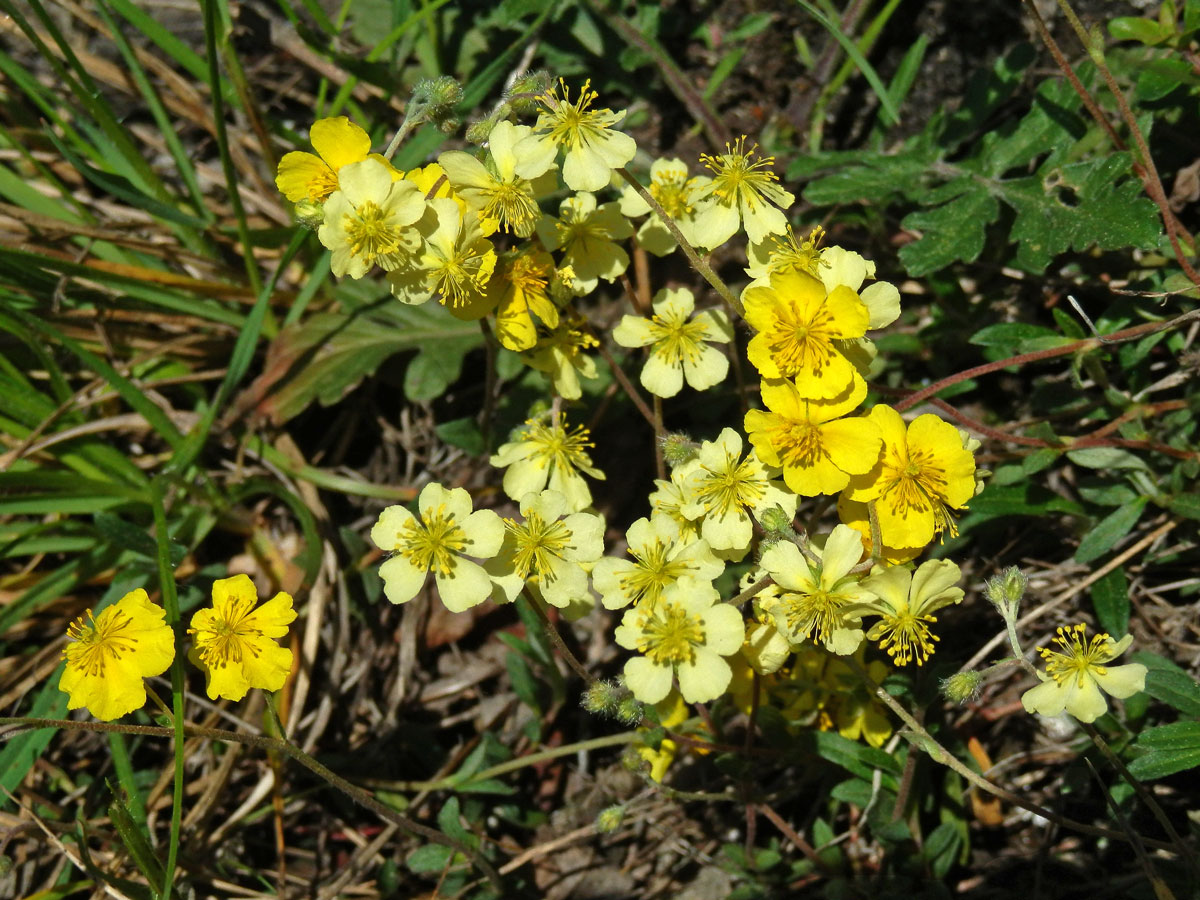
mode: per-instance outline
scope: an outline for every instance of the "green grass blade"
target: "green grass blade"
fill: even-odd
[[[861,72],[878,98],[883,109],[894,122],[899,122],[900,116],[885,85],[853,40],[843,32],[837,23],[832,20],[807,0],[796,0],[796,2],[824,27],[830,33]]]

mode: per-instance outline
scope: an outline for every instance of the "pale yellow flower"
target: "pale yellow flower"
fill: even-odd
[[[605,473],[595,468],[587,449],[593,447],[588,429],[582,426],[569,427],[564,417],[555,424],[547,425],[532,419],[514,434],[514,439],[500,446],[489,461],[493,467],[507,468],[503,480],[503,490],[508,497],[519,501],[529,492],[538,493],[547,487],[567,497],[571,511],[581,511],[592,504],[590,489],[580,473],[602,481]]]
[[[614,169],[625,166],[637,152],[633,138],[612,129],[624,118],[625,112],[589,108],[598,95],[587,80],[573,104],[569,100],[569,90],[561,78],[559,84],[538,98],[542,108],[532,133],[515,145],[515,173],[522,178],[533,179],[545,172],[553,163],[560,149],[565,153],[561,176],[569,189],[576,191],[597,191],[609,185]]]
[[[413,252],[404,265],[389,272],[388,278],[393,294],[405,303],[418,305],[434,297],[457,318],[471,320],[480,318],[490,311],[486,290],[496,264],[496,254],[491,242],[481,235],[478,216],[470,209],[464,214],[452,199],[435,199],[428,202],[428,209],[416,227],[422,238],[419,248]]]
[[[388,167],[372,158],[344,165],[339,173],[339,188],[326,201],[323,223],[318,230],[318,237],[322,244],[332,251],[331,268],[335,275],[361,278],[376,264],[386,271],[397,268],[418,245],[420,236],[411,226],[420,218],[425,208],[424,197],[414,183],[405,179],[394,180]]]
[[[1022,703],[1027,712],[1055,716],[1065,712],[1085,723],[1091,723],[1107,711],[1106,693],[1119,699],[1125,699],[1145,689],[1146,667],[1139,663],[1111,667],[1108,663],[1123,653],[1131,645],[1132,634],[1114,642],[1108,634],[1096,634],[1088,641],[1086,625],[1080,623],[1071,627],[1060,627],[1054,640],[1063,652],[1042,648],[1038,650],[1046,664],[1046,673],[1037,672],[1042,683],[1022,694]]]
[[[537,226],[538,235],[547,250],[562,250],[562,265],[571,267],[574,277],[573,292],[584,295],[595,289],[599,280],[613,281],[625,271],[630,261],[627,252],[615,242],[629,238],[633,233],[633,228],[614,202],[598,206],[594,194],[584,192],[562,200],[558,220],[544,215]]]
[[[780,207],[787,209],[794,201],[794,196],[779,186],[777,176],[769,170],[774,161],[773,156],[755,160],[757,145],[745,150],[746,137],[742,136],[732,145],[727,144],[725,154],[700,156],[701,162],[713,173],[711,181],[698,192],[695,215],[694,232],[697,245],[709,250],[726,243],[743,226],[751,243],[761,242],[767,234],[784,232],[788,221]]]
[[[655,160],[651,165],[648,192],[674,223],[689,244],[695,244],[694,224],[695,202],[699,193],[711,180],[705,176],[690,176],[686,164],[678,158]],[[621,193],[619,207],[623,215],[632,218],[650,214],[646,221],[640,226],[636,234],[638,245],[649,252],[663,257],[677,248],[676,240],[657,213],[651,213],[651,207],[632,185],[626,184]]]
[[[660,513],[634,521],[626,533],[629,559],[614,557],[603,557],[593,568],[593,583],[606,609],[619,609],[632,603],[652,606],[658,601],[666,587],[686,575],[703,582],[712,582],[724,569],[724,563],[717,559],[703,538],[686,543],[681,538],[678,525],[670,518]]]

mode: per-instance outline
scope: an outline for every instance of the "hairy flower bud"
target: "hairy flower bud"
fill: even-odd
[[[983,676],[972,670],[958,673],[940,681],[940,688],[943,696],[952,701],[961,704],[977,698],[983,683]]]
[[[671,469],[673,469],[690,461],[696,457],[697,449],[696,445],[687,434],[679,432],[666,433],[659,439],[663,454],[664,460]]]
[[[589,712],[602,715],[615,715],[625,692],[614,682],[601,680],[597,680],[585,690],[581,702],[582,707]]]
[[[307,198],[298,201],[295,206],[295,213],[298,224],[310,230],[315,230],[322,225],[324,218],[324,203]]]
[[[1028,579],[1016,566],[1009,568],[999,575],[987,580],[985,587],[985,595],[1007,621],[1015,619],[1016,614],[1027,587]]]

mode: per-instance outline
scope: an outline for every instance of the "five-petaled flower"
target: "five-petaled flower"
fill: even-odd
[[[863,615],[877,615],[881,618],[867,631],[867,639],[875,642],[886,651],[896,665],[904,666],[914,661],[920,666],[932,655],[938,637],[931,633],[929,626],[937,621],[933,613],[948,605],[962,602],[963,590],[956,586],[962,574],[957,564],[947,560],[928,560],[913,573],[903,566],[889,567],[863,580],[862,586],[876,596],[855,610]]]
[[[587,449],[593,446],[588,429],[582,426],[569,427],[564,417],[549,425],[531,419],[515,433],[512,440],[500,446],[489,462],[496,468],[508,467],[503,480],[503,490],[508,497],[518,501],[530,492],[539,492],[547,487],[566,496],[572,511],[581,511],[592,504],[591,493],[580,472],[603,481],[605,474],[594,467]]]
[[[760,243],[769,233],[784,233],[788,219],[779,207],[788,208],[794,201],[794,196],[778,185],[778,177],[770,169],[774,162],[774,157],[756,159],[757,145],[745,150],[746,137],[742,136],[733,145],[727,144],[725,153],[714,156],[703,154],[699,159],[713,174],[711,180],[698,191],[693,232],[698,246],[711,250],[729,240],[741,225],[752,243]]]
[[[296,618],[291,595],[280,592],[257,608],[258,598],[254,584],[246,574],[241,574],[215,581],[212,588],[213,607],[196,611],[187,630],[195,642],[187,658],[205,672],[207,694],[211,700],[220,697],[235,701],[241,700],[251,687],[276,692],[285,683],[292,666],[292,651],[279,645],[275,640],[287,634],[289,624]]]
[[[653,316],[649,319],[626,314],[612,333],[614,341],[625,347],[649,346],[650,352],[639,380],[653,394],[665,398],[678,394],[685,379],[694,390],[704,390],[722,382],[728,372],[729,362],[725,354],[709,344],[731,342],[733,333],[727,314],[721,309],[704,310],[693,316],[694,298],[690,290],[681,288],[659,290],[653,301]]]
[[[625,112],[589,108],[598,95],[590,86],[590,80],[585,82],[574,103],[569,101],[569,90],[560,78],[559,86],[551,89],[538,98],[542,110],[532,132],[515,145],[517,160],[514,169],[516,175],[530,180],[544,173],[554,161],[560,148],[565,152],[561,175],[568,188],[575,191],[597,191],[609,185],[614,169],[625,166],[636,154],[636,144],[632,137],[612,129],[624,118]],[[562,98],[557,95],[561,88]]]
[[[63,652],[65,664],[58,688],[68,694],[68,709],[86,707],[98,720],[112,720],[142,707],[147,699],[144,678],[161,674],[170,666],[174,658],[174,634],[164,620],[165,611],[150,601],[144,589],[135,589],[93,617],[90,610],[72,623],[67,632],[68,642]]]
[[[720,602],[720,596],[711,583],[686,576],[666,588],[656,604],[637,606],[626,611],[614,635],[618,645],[641,653],[627,661],[624,670],[626,684],[637,699],[645,703],[657,703],[667,696],[677,675],[682,698],[689,703],[709,702],[724,693],[732,678],[732,670],[724,658],[738,652],[744,640],[743,616],[736,607]]]
[[[343,166],[366,159],[370,156],[394,172],[389,163],[379,154],[370,154],[371,139],[363,129],[345,117],[332,117],[315,120],[310,130],[310,140],[317,154],[294,150],[284,155],[278,165],[276,185],[288,200],[295,202],[305,199],[320,202],[329,197],[339,187],[339,173]]]
[[[1106,693],[1118,699],[1124,699],[1144,690],[1147,668],[1138,662],[1114,667],[1107,664],[1123,653],[1132,642],[1132,634],[1114,642],[1108,634],[1096,634],[1088,641],[1085,624],[1080,623],[1070,627],[1059,627],[1054,641],[1063,652],[1040,647],[1038,651],[1046,664],[1046,673],[1037,672],[1042,683],[1024,693],[1021,699],[1026,712],[1054,716],[1065,712],[1085,723],[1091,723],[1107,711]]]
[[[421,217],[425,207],[424,197],[415,183],[407,179],[395,180],[388,166],[372,158],[344,165],[339,174],[339,186],[326,203],[323,223],[318,230],[318,237],[322,244],[332,251],[331,269],[335,275],[362,278],[375,264],[388,271],[400,266],[419,244],[419,234],[411,226]]]
[[[433,572],[441,601],[451,612],[459,612],[479,604],[491,595],[492,582],[482,566],[466,558],[489,559],[499,551],[504,535],[504,524],[493,510],[472,510],[471,496],[464,488],[448,489],[437,483],[430,483],[423,488],[417,502],[419,517],[400,504],[383,509],[371,532],[371,539],[380,549],[394,554],[380,566],[379,573],[384,582],[384,594],[391,603],[400,604],[411,600],[423,587],[429,573]]]
[[[604,608],[615,609],[634,603],[653,607],[667,586],[686,576],[711,583],[724,569],[724,564],[714,556],[706,541],[698,538],[686,543],[675,520],[658,512],[651,517],[636,520],[627,531],[628,553],[632,559],[605,556],[593,568],[593,584],[600,593]]]

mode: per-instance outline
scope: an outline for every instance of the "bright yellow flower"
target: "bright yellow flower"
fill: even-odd
[[[1124,652],[1132,642],[1132,635],[1127,635],[1115,643],[1108,634],[1097,634],[1087,641],[1086,626],[1081,623],[1068,628],[1060,627],[1054,640],[1063,652],[1040,647],[1038,651],[1046,663],[1046,673],[1037,672],[1042,683],[1022,694],[1022,703],[1027,712],[1053,716],[1066,712],[1082,722],[1090,723],[1108,711],[1104,693],[1122,700],[1144,690],[1147,668],[1139,663],[1111,667],[1108,663]]]
[[[380,549],[395,554],[381,565],[379,573],[384,582],[384,594],[394,604],[406,603],[418,594],[432,571],[442,602],[451,612],[461,612],[486,600],[492,592],[492,582],[482,566],[466,558],[489,559],[499,551],[504,535],[503,522],[495,512],[487,509],[472,511],[471,497],[464,488],[448,489],[437,483],[430,483],[423,488],[417,502],[419,517],[400,504],[383,509],[371,532],[371,539]]]
[[[553,87],[538,99],[542,108],[532,133],[515,145],[515,153],[518,159],[514,169],[516,175],[528,179],[537,178],[552,165],[560,148],[565,154],[562,172],[564,182],[572,191],[597,191],[609,186],[613,170],[625,166],[636,154],[636,144],[630,136],[611,129],[624,118],[625,112],[589,108],[598,95],[587,80],[573,104],[569,101],[569,90],[561,78],[558,87]],[[558,98],[560,88],[563,96]]]
[[[872,408],[868,418],[878,426],[883,439],[883,452],[877,465],[868,471],[856,473],[849,486],[848,499],[863,503],[874,500],[884,546],[905,551],[921,549],[946,530],[953,536],[958,533],[950,510],[963,508],[976,492],[974,456],[965,448],[959,430],[932,414],[921,415],[906,426],[898,411],[881,404]]]
[[[678,394],[685,380],[694,390],[704,390],[724,381],[729,365],[727,356],[709,343],[729,343],[733,338],[733,331],[726,312],[716,308],[700,312],[693,317],[694,297],[688,288],[660,290],[654,298],[651,319],[626,314],[612,333],[614,341],[625,347],[650,346],[649,356],[641,372],[640,381],[652,394],[665,398]]]
[[[142,707],[146,700],[144,678],[161,674],[170,666],[174,658],[174,636],[171,628],[164,623],[165,611],[150,601],[144,589],[136,589],[93,616],[90,610],[75,620],[67,631],[68,643],[63,651],[65,665],[58,689],[69,694],[68,709],[87,708],[92,715],[104,721],[112,720]]]
[[[394,181],[388,167],[371,158],[345,165],[339,174],[339,189],[330,196],[325,206],[323,223],[318,230],[318,239],[332,251],[331,268],[335,275],[361,278],[376,264],[386,271],[399,267],[418,246],[420,236],[411,226],[420,218],[425,208],[424,196],[413,182],[405,179]]]
[[[553,331],[559,325],[559,309],[548,296],[548,285],[554,274],[553,259],[548,254],[534,247],[520,252],[503,257],[497,270],[487,287],[487,301],[495,310],[495,333],[502,346],[516,352],[531,349],[537,342],[537,320]]]
[[[957,585],[962,573],[957,565],[947,560],[928,560],[912,573],[904,566],[893,566],[871,575],[861,584],[875,596],[857,610],[864,615],[877,615],[881,617],[867,632],[867,639],[878,643],[879,647],[887,652],[895,665],[905,666],[914,661],[919,667],[933,654],[938,637],[931,633],[929,626],[937,621],[933,613],[945,606],[960,603],[964,593]]]
[[[755,160],[757,145],[746,151],[744,134],[732,145],[726,144],[726,153],[715,156],[701,154],[700,161],[713,173],[712,180],[698,191],[694,231],[697,245],[706,249],[713,249],[730,239],[742,224],[751,243],[761,242],[769,233],[783,233],[787,226],[786,216],[778,207],[788,208],[794,201],[794,196],[778,185],[778,177],[768,169],[774,162],[773,156]]]
[[[858,407],[867,394],[865,383],[830,401],[805,400],[790,382],[762,383],[762,397],[768,411],[750,410],[745,417],[745,430],[760,459],[766,464],[782,468],[785,482],[790,489],[801,496],[836,494],[848,485],[852,475],[866,474],[877,464],[882,443],[878,425],[868,417],[840,418]]]
[[[364,160],[370,155],[390,169],[391,165],[380,154],[370,154],[370,138],[364,130],[344,117],[317,119],[310,131],[310,140],[317,154],[295,151],[285,154],[278,164],[276,185],[288,200],[295,202],[305,199],[321,202],[331,195],[339,186],[339,171],[347,164]]]
[[[587,449],[593,446],[588,429],[582,426],[569,427],[563,417],[557,424],[547,425],[531,419],[515,434],[514,439],[500,446],[489,461],[492,466],[499,468],[507,467],[503,481],[503,489],[508,498],[519,501],[529,492],[538,493],[547,487],[566,496],[572,511],[581,511],[592,504],[591,493],[580,472],[599,480],[605,480],[604,473],[594,467]]]
[[[791,378],[800,397],[825,400],[841,395],[849,388],[862,382],[862,377],[844,353],[840,342],[863,337],[869,324],[869,312],[856,293],[841,285],[828,293],[821,281],[803,272],[792,270],[770,276],[769,286],[750,286],[743,294],[745,319],[757,332],[748,345],[748,357],[764,379]]]
[[[724,564],[714,556],[706,541],[698,539],[685,543],[674,520],[662,514],[655,514],[648,519],[642,518],[635,521],[626,532],[628,558],[604,557],[593,568],[593,583],[606,609],[617,609],[633,604],[650,607],[657,603],[667,587],[687,575],[699,582],[712,582],[724,569]]]
[[[620,212],[616,203],[608,203],[598,206],[594,194],[583,192],[562,201],[558,220],[543,215],[537,227],[538,236],[548,251],[562,250],[562,266],[571,268],[574,276],[573,291],[577,296],[595,290],[599,280],[613,281],[625,271],[629,264],[628,253],[616,243],[633,235],[632,225]]]
[[[627,610],[613,636],[619,645],[643,654],[627,661],[624,670],[626,684],[637,699],[645,703],[656,703],[665,698],[671,690],[673,678],[677,676],[682,697],[687,703],[701,703],[714,700],[723,694],[730,683],[732,671],[725,658],[739,651],[745,636],[742,613],[736,608],[720,601],[720,595],[710,583],[686,576],[666,588],[658,602],[652,605],[643,604]]]
[[[296,618],[291,595],[281,592],[255,609],[258,600],[256,588],[248,575],[241,574],[215,581],[212,588],[213,607],[195,612],[187,632],[193,636],[194,645],[187,658],[205,672],[207,693],[210,699],[224,698],[234,701],[240,701],[252,687],[275,692],[283,686],[290,672],[293,660],[292,650],[279,646],[275,639],[286,636],[289,624]]]

